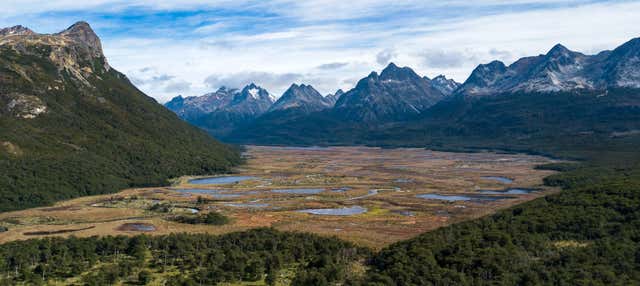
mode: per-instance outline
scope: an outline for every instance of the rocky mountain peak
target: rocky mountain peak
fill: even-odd
[[[567,48],[561,44],[556,44],[547,54],[548,57],[556,57],[570,54],[573,51],[571,51]]]
[[[340,97],[334,107],[341,110],[349,119],[361,121],[371,121],[402,120],[421,113],[439,101],[444,97],[443,93],[434,87],[429,80],[421,77],[408,67],[399,67],[391,62],[381,73],[379,77],[374,71],[366,78],[360,80],[354,88]]]
[[[101,42],[99,38],[88,23],[83,21],[79,21],[71,26],[65,30],[57,34],[57,35],[69,38],[81,43],[85,44],[93,50],[97,54],[102,55],[102,49]]]
[[[250,84],[244,87],[240,93],[239,96],[242,100],[257,100],[266,101],[270,103],[273,103],[273,99],[272,97],[267,90],[259,86],[254,83],[250,83]]]
[[[398,67],[395,63],[391,63],[381,72],[380,77],[383,80],[398,80],[415,79],[420,78],[411,68],[407,67]]]
[[[16,25],[16,26],[0,29],[0,36],[22,35],[34,35],[37,34],[28,28],[21,25]]]
[[[429,81],[433,87],[441,92],[445,95],[451,95],[461,84],[452,79],[448,79],[443,75],[438,75],[438,76]],[[426,81],[427,80],[429,79],[425,77]]]
[[[285,92],[270,108],[269,112],[292,109],[300,110],[308,113],[332,107],[332,103],[321,95],[313,86],[302,84],[299,85],[294,83]]]

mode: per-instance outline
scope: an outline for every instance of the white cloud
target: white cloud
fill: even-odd
[[[180,93],[187,95],[203,94],[223,84],[238,87],[251,81],[264,86],[278,96],[294,81],[311,84],[324,94],[352,87],[358,79],[392,60],[400,65],[413,67],[418,72],[432,77],[441,73],[463,82],[477,64],[499,59],[509,63],[520,57],[544,53],[559,41],[571,49],[587,53],[613,48],[634,37],[640,36],[640,26],[637,19],[640,3],[636,1],[593,4],[586,4],[582,1],[530,0],[503,1],[493,0],[476,1],[370,0],[312,0],[302,1],[286,0],[264,1],[249,0],[219,1],[120,0],[70,1],[5,0],[0,15],[0,24],[23,24],[51,32],[63,29],[77,19],[75,15],[85,15],[102,36],[105,52],[111,64],[128,75],[145,92],[163,102]],[[111,34],[111,29],[119,28],[123,23],[95,16],[106,12],[123,11],[143,6],[137,13],[183,11],[199,8],[214,11],[213,15],[197,14],[183,19],[181,23],[127,22],[138,34]],[[59,15],[47,16],[51,12],[68,12]]]

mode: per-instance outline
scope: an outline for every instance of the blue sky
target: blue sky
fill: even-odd
[[[519,57],[544,53],[556,43],[561,43],[574,50],[590,53],[613,48],[634,37],[640,36],[640,1],[591,1],[521,0],[507,1],[491,0],[473,1],[445,0],[441,1],[413,0],[390,1],[382,0],[289,0],[257,1],[243,0],[177,1],[155,0],[95,0],[91,1],[63,0],[4,0],[0,20],[2,26],[21,24],[43,33],[57,32],[79,20],[88,21],[102,39],[105,53],[112,66],[128,75],[136,85],[148,94],[163,102],[178,94],[190,96],[212,91],[223,85],[238,87],[251,82],[262,85],[278,97],[292,82],[311,84],[323,93],[352,88],[357,80],[374,70],[379,71],[391,61],[414,68],[418,73],[432,77],[442,74],[463,82],[475,66],[496,59],[511,63]]]

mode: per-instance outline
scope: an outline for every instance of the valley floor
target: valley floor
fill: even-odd
[[[8,231],[0,233],[0,243],[49,236],[133,235],[142,233],[155,235],[179,232],[220,234],[260,227],[273,227],[279,230],[309,232],[338,237],[366,246],[377,248],[450,224],[478,217],[555,192],[554,188],[544,187],[541,180],[553,171],[536,170],[534,166],[554,161],[540,156],[487,153],[457,153],[437,152],[421,149],[386,149],[363,147],[306,148],[249,146],[246,152],[247,164],[222,182],[193,181],[193,177],[181,177],[170,187],[128,189],[116,194],[80,198],[58,203],[54,206],[0,214],[0,226],[8,227]],[[167,219],[172,215],[218,212],[231,218],[231,223],[219,226],[185,224]]]

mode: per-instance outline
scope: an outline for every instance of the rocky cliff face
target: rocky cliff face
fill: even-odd
[[[640,88],[640,38],[636,38],[611,51],[604,51],[595,55],[586,55],[572,51],[559,44],[553,47],[547,54],[523,58],[506,67],[502,62],[495,61],[485,65],[479,65],[463,85],[458,89],[457,93],[473,96],[520,92],[532,93],[536,92],[547,93],[577,90],[591,91],[622,87]]]
[[[78,86],[86,94],[97,87],[91,82],[105,73],[109,72],[110,68],[103,54],[100,40],[86,22],[78,22],[62,32],[55,34],[38,34],[25,27],[17,26],[0,30],[0,51],[5,55],[4,68],[11,72],[0,79],[0,83],[5,85],[0,91],[0,101],[5,103],[5,111],[24,119],[32,119],[48,111],[47,105],[38,97],[49,92],[64,92],[66,82],[70,82]],[[43,66],[32,65],[30,66],[11,63],[16,60],[25,58],[36,60],[43,63]],[[41,68],[50,68],[55,70],[54,80],[41,79]],[[14,88],[18,82],[22,82],[32,87],[28,93],[23,90],[15,90]]]

